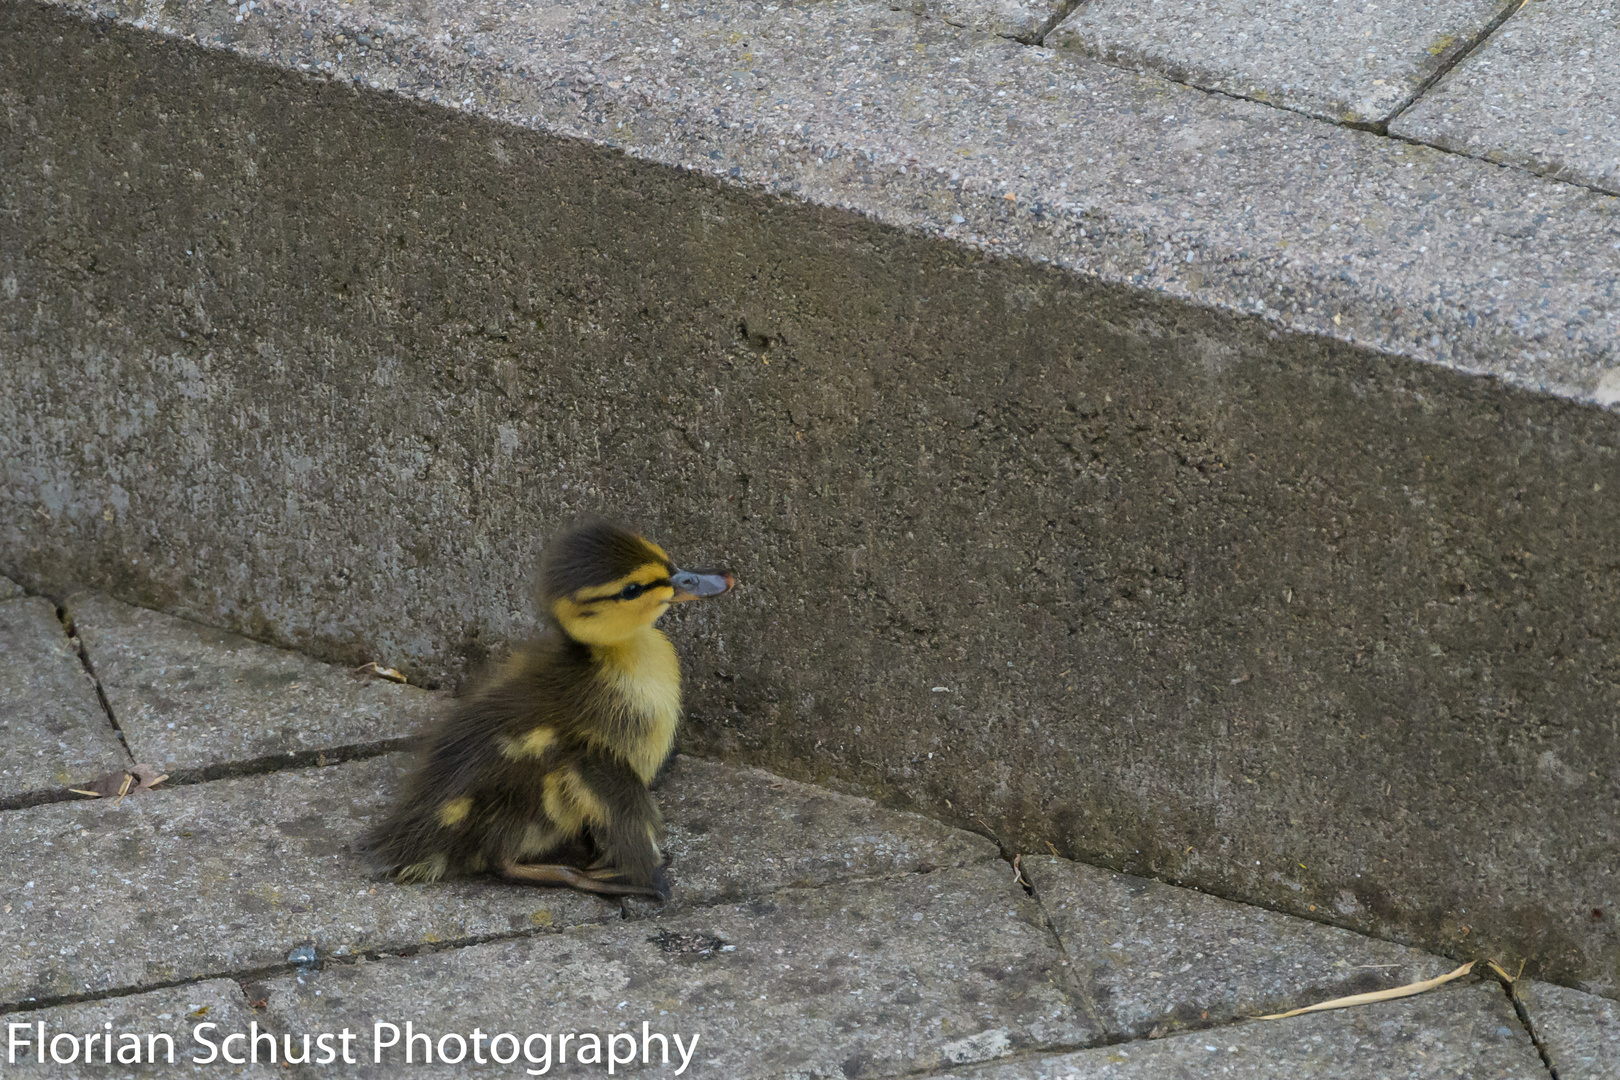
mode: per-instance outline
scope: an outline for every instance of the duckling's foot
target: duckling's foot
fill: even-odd
[[[508,861],[502,865],[501,875],[509,880],[540,885],[558,885],[607,896],[643,896],[661,900],[669,899],[668,887],[660,870],[656,883],[644,885],[612,880],[613,872],[608,869],[583,871],[571,866],[556,864],[522,864]]]

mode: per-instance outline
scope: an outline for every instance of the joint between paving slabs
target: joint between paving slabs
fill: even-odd
[[[1437,67],[1402,103],[1380,122],[1380,134],[1387,134],[1389,126],[1418,101],[1436,84],[1489,40],[1500,27],[1527,4],[1529,0],[1506,0],[1504,7],[1474,38]]]
[[[94,667],[82,638],[78,635],[72,619],[64,607],[58,606],[55,611],[68,639],[70,647],[78,658],[84,670],[91,680],[104,713],[128,759],[128,764],[135,764],[135,758],[124,731],[121,727]]]
[[[1519,976],[1509,976],[1499,967],[1491,962],[1486,969],[1501,986],[1527,1035],[1553,1080],[1560,1080],[1558,1071],[1551,1058],[1550,1052],[1537,1031],[1526,1004],[1516,991]]]
[[[505,932],[338,954],[317,955],[314,964],[277,963],[242,970],[205,973],[181,979],[19,1001],[0,1001],[0,1014],[30,1012],[52,1007],[111,999],[217,979],[233,979],[246,990],[247,984],[294,973],[320,970],[329,965],[351,965],[363,961],[385,961],[558,934],[577,927],[609,925],[617,921],[652,924],[661,908],[624,896],[612,910],[605,910],[599,918],[587,918],[564,926],[533,927]],[[805,891],[856,885],[914,874],[925,874],[955,867],[930,867],[893,874],[851,878],[811,884],[781,886],[753,897],[730,895],[680,907],[680,915],[728,906],[789,891]],[[296,948],[305,943],[292,942],[290,949]]]
[[[1047,36],[1067,19],[1086,0],[1064,0],[1062,7],[1046,21],[1042,25],[1029,41],[1023,43],[1044,47],[1044,42]]]

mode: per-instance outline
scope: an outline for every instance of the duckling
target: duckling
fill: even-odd
[[[518,650],[493,679],[477,689],[429,736],[421,764],[395,810],[360,841],[377,867],[403,881],[434,881],[448,876],[492,872],[512,881],[567,886],[599,894],[670,898],[661,845],[665,827],[648,785],[670,754],[681,709],[681,674],[672,644],[654,624],[673,604],[726,593],[736,583],[728,571],[679,571],[658,545],[612,524],[596,522],[565,532],[546,546],[539,575],[539,599],[548,629],[532,646]]]

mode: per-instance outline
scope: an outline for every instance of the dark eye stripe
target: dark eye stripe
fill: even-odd
[[[648,590],[664,587],[674,588],[669,578],[662,578],[644,584],[628,586],[620,592],[577,602],[582,605],[586,605],[637,598]],[[630,589],[637,589],[635,593],[630,593]]]

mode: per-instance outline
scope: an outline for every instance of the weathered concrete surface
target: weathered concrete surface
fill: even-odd
[[[920,872],[996,860],[1000,853],[991,841],[917,815],[882,809],[868,800],[809,786],[756,769],[737,768],[683,756],[673,760],[656,792],[670,831],[667,847],[677,859],[671,873],[681,893],[706,900],[743,898],[789,886],[803,886],[851,878]]]
[[[1025,43],[1040,43],[1044,37],[1074,6],[1074,0],[907,0],[895,6],[978,32],[1006,37]]]
[[[179,618],[125,604],[100,594],[77,594],[64,605],[134,757],[159,766],[176,779],[234,763],[296,757],[330,749],[408,739],[453,706],[449,696],[362,675]]]
[[[1088,0],[1043,39],[1048,47],[1077,50],[1107,61],[1162,74],[1177,81],[1267,103],[1338,123],[1373,125],[1386,123],[1418,95],[1424,86],[1476,43],[1521,0],[1434,0],[1391,4],[1360,0],[1159,0],[1147,4],[1126,0]]]
[[[0,577],[0,601],[8,601],[24,595],[24,590],[17,584],[8,578]]]
[[[1036,905],[1000,866],[962,869],[831,888],[783,891],[766,900],[647,921],[575,928],[564,933],[400,959],[329,967],[318,974],[282,977],[264,984],[269,1014],[285,1030],[372,1030],[376,1019],[397,1023],[414,1016],[437,1037],[446,1032],[597,1032],[662,1031],[700,1039],[687,1077],[714,1078],[880,1076],[1000,1056],[1037,1045],[1074,1045],[1093,1037],[1066,992],[1064,968]],[[404,1058],[396,1049],[381,1065],[354,1069],[357,1076],[399,1076]],[[472,1069],[419,1065],[409,1075],[427,1077],[467,1075]],[[661,1066],[641,1071],[662,1076],[674,1072]]]
[[[477,21],[464,9],[334,5],[253,11],[168,5],[143,32],[120,6],[99,24],[6,0],[0,277],[3,388],[0,568],[55,596],[88,585],[345,662],[385,656],[430,682],[526,631],[522,587],[535,543],[563,516],[598,507],[630,515],[684,560],[729,562],[744,582],[737,596],[671,620],[690,675],[689,747],[857,787],[991,830],[1013,849],[1078,855],[1299,913],[1333,904],[1337,921],[1451,952],[1464,945],[1598,992],[1620,986],[1620,938],[1583,915],[1617,887],[1620,687],[1615,651],[1620,525],[1620,416],[1566,400],[1596,397],[1615,344],[1615,200],[1516,172],[867,7],[549,7]],[[292,75],[299,63],[394,89],[386,93]],[[420,93],[477,115],[400,100]],[[940,237],[1028,259],[986,258]]]
[[[1256,1022],[1164,1039],[1021,1060],[952,1074],[960,1080],[1161,1080],[1172,1077],[1225,1078],[1232,1080],[1388,1080],[1395,1077],[1410,1080],[1546,1080],[1547,1073],[1502,991],[1492,984],[1436,992],[1410,999],[1271,1022]]]
[[[408,759],[393,757],[172,788],[125,799],[59,804],[9,812],[0,831],[0,864],[27,868],[4,885],[0,932],[0,1005],[283,965],[291,949],[307,942],[322,956],[387,951],[546,929],[621,916],[619,905],[565,890],[537,889],[478,879],[415,887],[373,880],[350,845],[398,786]],[[816,885],[981,860],[984,844],[946,827],[783,780],[774,784],[756,772],[685,764],[670,775],[660,797],[669,810],[675,905],[710,902],[740,891],[755,898],[792,881]],[[734,815],[718,823],[709,814],[744,799],[764,828],[737,829]],[[850,830],[849,819],[863,810],[879,839]],[[705,794],[690,789],[708,784],[729,789]]]
[[[0,601],[0,744],[0,803],[16,802],[89,781],[102,774],[130,763],[96,694],[95,685],[76,656],[53,605],[40,597]]]
[[[284,1074],[264,1064],[234,1066],[210,1054],[209,1048],[196,1040],[198,1025],[213,1024],[215,1028],[200,1030],[201,1037],[215,1043],[234,1031],[249,1032],[255,1019],[263,1030],[268,1026],[250,1009],[240,987],[233,980],[219,979],[150,991],[146,993],[0,1015],[0,1033],[9,1033],[11,1023],[29,1024],[29,1029],[17,1035],[30,1041],[14,1062],[0,1058],[3,1075],[47,1076],[60,1080],[83,1078],[196,1076],[217,1077],[270,1077]],[[74,1064],[61,1064],[69,1049],[65,1041],[59,1045],[60,1056],[50,1057],[49,1040],[66,1032],[78,1035],[81,1047]],[[93,1064],[84,1063],[83,1035],[97,1032]],[[36,1025],[42,1021],[46,1026],[46,1061],[39,1062]],[[106,1023],[112,1023],[112,1069],[107,1068],[104,1037]],[[162,1039],[153,1041],[148,1052],[147,1035],[168,1034],[173,1044],[172,1060]],[[136,1044],[130,1044],[120,1036],[127,1033],[139,1036]]]
[[[1620,1006],[1615,1001],[1559,986],[1531,980],[1522,980],[1515,985],[1536,1036],[1559,1080],[1620,1080]]]
[[[1444,974],[1457,966],[1454,962],[1352,932],[1061,859],[1040,857],[1021,860],[1092,1008],[1110,1037],[1139,1038],[1284,1011],[1335,998],[1398,986]]]
[[[1610,0],[1562,0],[1525,4],[1475,53],[1468,57],[1390,127],[1393,133],[1620,194],[1620,21]]]

